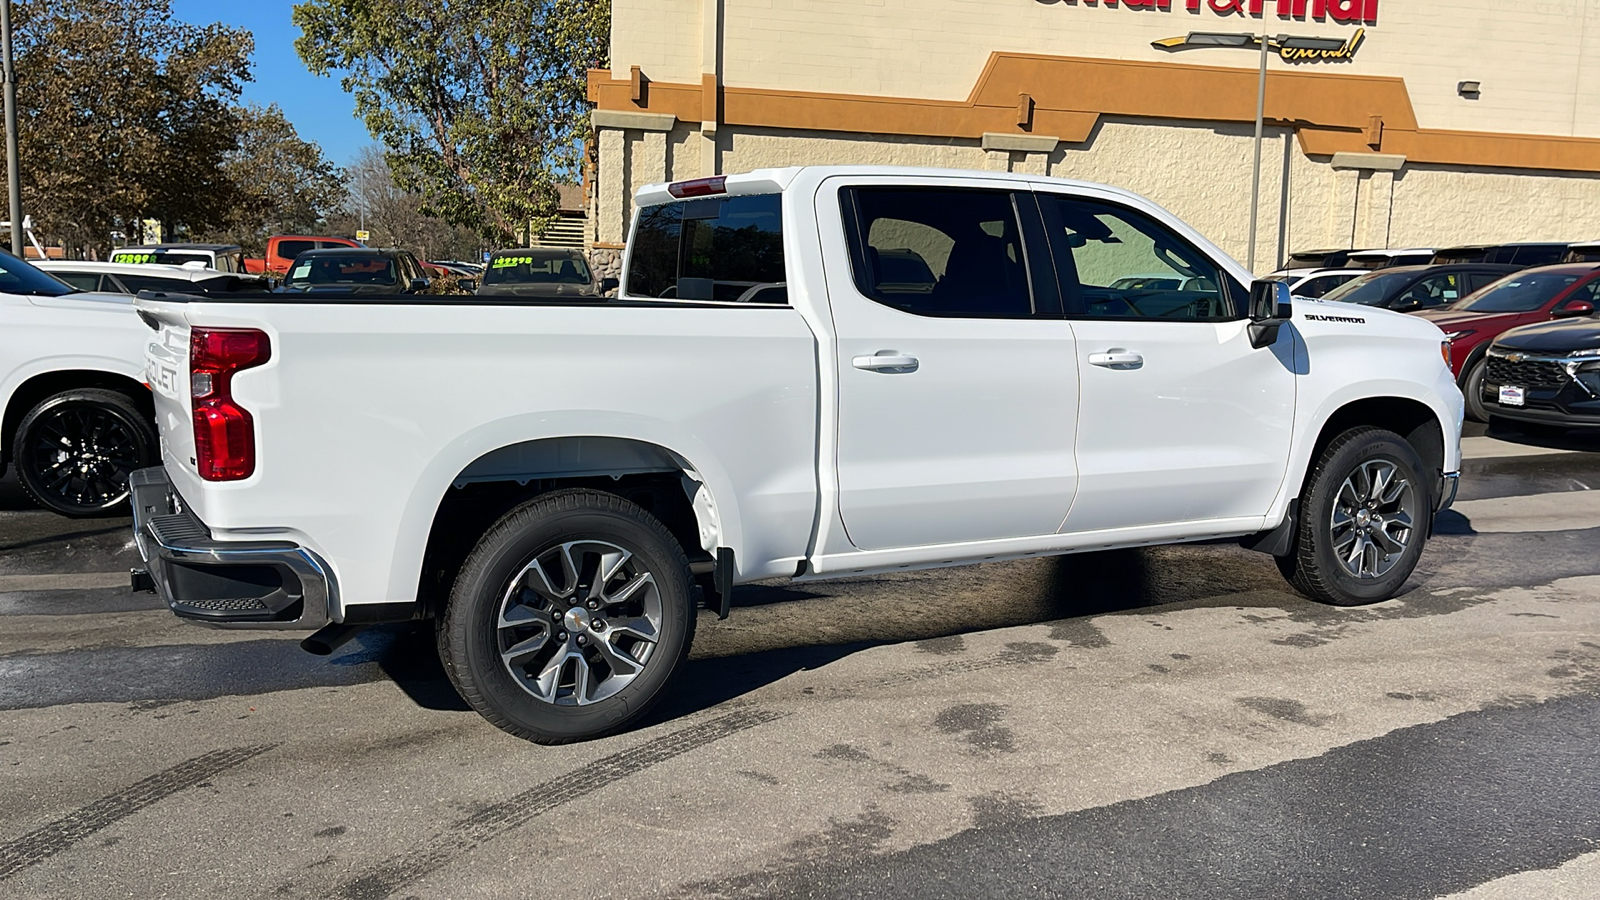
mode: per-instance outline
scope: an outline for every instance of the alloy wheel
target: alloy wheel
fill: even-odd
[[[1378,459],[1361,462],[1344,481],[1336,495],[1330,517],[1330,528],[1333,552],[1348,573],[1362,579],[1378,579],[1389,573],[1402,558],[1413,535],[1418,515],[1417,492],[1395,464],[1386,460]]]
[[[615,695],[644,671],[658,643],[662,621],[662,599],[654,577],[634,552],[605,541],[571,541],[542,550],[510,580],[501,603],[497,625],[498,647],[503,665],[517,684],[537,699],[559,706],[586,706]]]
[[[85,406],[61,408],[35,424],[30,450],[35,463],[39,487],[66,505],[90,509],[118,503],[129,495],[128,476],[140,463],[137,438],[127,424],[107,409]]]

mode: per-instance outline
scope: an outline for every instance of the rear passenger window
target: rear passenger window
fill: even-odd
[[[1238,316],[1231,297],[1243,289],[1230,290],[1231,279],[1204,255],[1161,224],[1133,210],[1063,195],[1039,194],[1057,270],[1071,299],[1075,282],[1078,308],[1068,312],[1098,318],[1216,321]]]
[[[782,241],[781,194],[762,194],[724,197],[708,197],[641,208],[630,243],[624,292],[626,296],[699,301],[720,301],[771,304],[787,304],[786,279]]]
[[[316,248],[319,242],[307,240],[285,240],[278,243],[277,253],[281,257],[292,261],[300,254]]]
[[[916,315],[995,318],[1030,317],[1033,309],[1023,248],[1011,194],[1003,191],[923,188],[860,188],[844,192],[844,214],[848,229],[855,283],[862,294],[882,304]]]

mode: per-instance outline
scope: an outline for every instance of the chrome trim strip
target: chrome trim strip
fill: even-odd
[[[1442,512],[1452,506],[1456,498],[1459,488],[1460,472],[1441,473],[1445,484],[1445,490],[1441,491],[1441,503],[1437,506],[1435,513]]]

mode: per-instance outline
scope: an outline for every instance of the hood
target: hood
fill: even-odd
[[[1409,314],[1431,322],[1447,333],[1464,330],[1483,331],[1505,329],[1531,313],[1526,312],[1518,313],[1480,313],[1457,311],[1446,308],[1436,308]],[[1532,310],[1531,314],[1538,314],[1540,310]]]
[[[1600,318],[1584,317],[1539,323],[1510,330],[1496,339],[1495,346],[1502,349],[1561,355],[1574,350],[1600,347]]]

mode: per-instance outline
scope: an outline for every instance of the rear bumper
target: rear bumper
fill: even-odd
[[[135,542],[148,568],[148,580],[175,615],[194,622],[227,628],[312,630],[329,623],[337,607],[337,583],[329,567],[315,553],[290,541],[215,541],[208,526],[193,513],[174,490],[164,468],[156,467],[134,471],[130,476]]]

